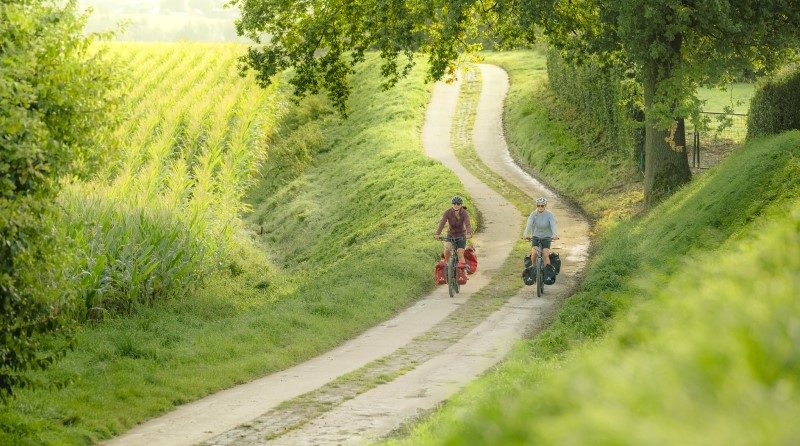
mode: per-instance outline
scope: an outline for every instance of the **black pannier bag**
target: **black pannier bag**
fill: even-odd
[[[549,256],[550,263],[555,269],[555,274],[559,274],[560,272],[561,264],[561,260],[559,254],[556,252],[551,252]]]
[[[522,273],[522,277],[525,284],[530,286],[534,284],[536,279],[535,274],[530,255],[526,255],[523,262],[524,264],[524,269]]]
[[[557,273],[556,272],[556,268],[551,264],[544,266],[543,275],[543,282],[547,285],[551,285],[555,283]]]

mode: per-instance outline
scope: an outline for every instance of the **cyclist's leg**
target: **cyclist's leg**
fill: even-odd
[[[551,239],[545,239],[542,243],[543,251],[543,255],[544,265],[546,266],[550,264],[549,256],[551,251]]]
[[[462,266],[465,264],[465,260],[464,253],[466,246],[466,239],[460,238],[461,239],[457,239],[455,246],[458,258],[459,265]]]
[[[445,262],[445,264],[448,264],[451,254],[451,243],[448,241],[444,241],[443,247]]]
[[[538,252],[536,248],[538,242],[539,242],[537,238],[532,238],[531,243],[531,260],[533,265],[537,265],[536,264],[538,257]]]

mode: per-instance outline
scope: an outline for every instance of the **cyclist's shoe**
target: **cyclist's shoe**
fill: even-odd
[[[459,262],[461,261],[457,262],[457,268],[464,268],[466,267],[466,263],[464,262]]]

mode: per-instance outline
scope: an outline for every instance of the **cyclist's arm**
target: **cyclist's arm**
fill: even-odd
[[[466,230],[466,235],[465,233],[466,238],[470,238],[471,237],[473,232],[472,230],[470,218],[468,213],[466,211],[465,213],[465,218],[464,223]]]
[[[437,239],[440,235],[442,231],[447,220],[447,211],[445,211],[442,216],[439,223],[434,235]]]
[[[535,214],[531,213],[528,218],[525,228],[523,232],[523,238],[529,238],[531,235],[532,237],[534,220],[534,215]]]
[[[551,211],[550,218],[550,223],[552,234],[551,240],[555,240],[559,239],[559,237],[557,231],[557,225],[555,216]]]

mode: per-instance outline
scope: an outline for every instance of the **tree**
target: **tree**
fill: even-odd
[[[540,27],[551,43],[576,59],[593,54],[610,63],[625,63],[634,68],[643,87],[646,119],[646,142],[645,191],[648,203],[656,202],[690,179],[682,133],[684,117],[697,117],[698,104],[693,95],[697,85],[720,83],[750,67],[768,71],[786,59],[788,49],[797,45],[800,22],[800,4],[793,0],[752,1],[748,0],[461,0],[447,1],[437,0],[231,0],[242,10],[242,17],[236,24],[238,33],[260,44],[249,49],[242,66],[254,69],[259,82],[265,86],[279,70],[292,67],[296,73],[291,81],[298,97],[325,89],[341,112],[351,89],[346,79],[368,49],[376,49],[384,60],[383,73],[389,87],[410,70],[414,51],[428,54],[430,79],[439,79],[450,72],[461,51],[470,49],[478,31],[490,33],[503,44],[535,41],[534,30]]]
[[[747,0],[613,0],[524,0],[527,13],[523,21],[528,24],[540,24],[555,46],[577,59],[584,55],[592,55],[610,63],[624,63],[634,68],[643,88],[646,121],[645,166],[645,190],[648,203],[656,203],[690,178],[685,145],[684,118],[691,118],[698,124],[699,102],[695,95],[698,86],[727,83],[746,70],[771,71],[787,61],[794,48],[800,44],[800,4],[790,0],[779,0],[754,2]]]
[[[64,291],[59,291],[52,275],[57,266],[59,251],[52,237],[51,223],[60,180],[64,177],[87,174],[103,159],[105,130],[113,110],[113,101],[109,96],[110,74],[90,46],[92,39],[82,35],[85,18],[77,15],[75,2],[20,0],[4,0],[0,7],[0,308],[3,318],[0,328],[0,400],[6,399],[18,388],[35,384],[26,371],[46,368],[64,354],[69,333]]]

